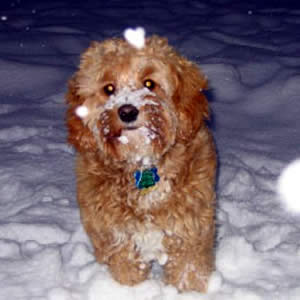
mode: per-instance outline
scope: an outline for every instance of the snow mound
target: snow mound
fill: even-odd
[[[44,224],[30,224],[12,223],[7,224],[0,224],[0,239],[9,239],[17,241],[18,243],[22,243],[28,241],[35,241],[41,245],[54,244],[52,243],[58,244],[62,244],[67,242],[70,238],[70,234],[63,230],[59,227],[53,224],[48,225]]]

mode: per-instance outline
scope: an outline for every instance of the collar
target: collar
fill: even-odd
[[[134,172],[135,183],[136,187],[140,190],[146,190],[155,186],[158,181],[159,183],[160,178],[157,172],[158,172],[157,168],[155,167],[150,167],[152,168],[147,168],[143,170],[138,170]]]

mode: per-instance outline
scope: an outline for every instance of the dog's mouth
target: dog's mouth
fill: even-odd
[[[131,125],[132,126],[127,126],[122,128],[114,137],[115,139],[116,137],[119,142],[121,141],[121,143],[127,140],[126,144],[130,141],[136,145],[141,143],[147,145],[151,144],[153,140],[157,138],[158,137],[158,133],[154,128],[150,128],[147,126],[143,125],[139,126],[135,126]]]
[[[131,131],[136,130],[140,127],[136,126],[126,126],[125,129],[124,127],[122,131]]]

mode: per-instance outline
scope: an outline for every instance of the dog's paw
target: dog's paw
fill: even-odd
[[[138,257],[132,257],[130,252],[123,250],[123,251],[116,253],[110,257],[108,263],[110,271],[114,279],[120,283],[126,285],[132,286],[137,284],[147,279],[151,268],[150,264],[146,262],[142,262]]]

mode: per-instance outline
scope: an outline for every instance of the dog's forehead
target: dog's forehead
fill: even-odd
[[[143,53],[138,54],[126,55],[121,55],[117,57],[104,57],[101,61],[108,62],[109,68],[115,70],[115,74],[121,71],[133,71],[136,73],[145,72],[145,68],[148,74],[161,69],[162,68],[167,68],[168,63],[154,56],[150,56]]]
[[[145,76],[150,74],[167,68],[167,64],[160,60],[155,57],[151,56],[141,55],[136,56],[132,57],[131,61],[131,65],[132,69],[139,73],[143,73]]]
[[[154,57],[149,56],[141,54],[139,55],[128,55],[120,56],[114,61],[106,67],[100,80],[103,82],[108,82],[117,81],[122,84],[126,85],[130,83],[133,84],[149,77],[159,77],[160,79],[169,77],[170,67],[164,62]]]

